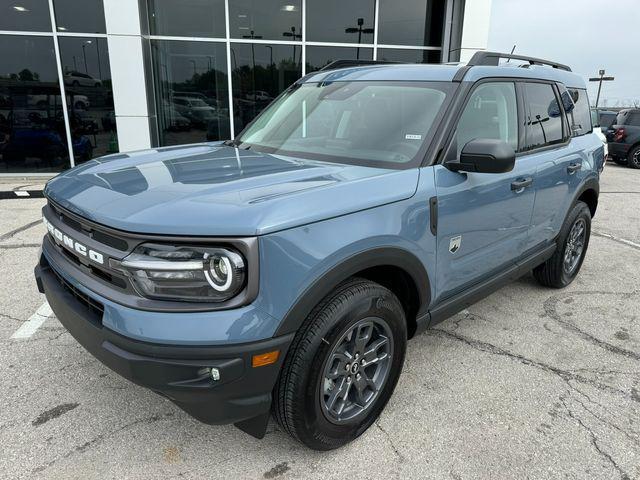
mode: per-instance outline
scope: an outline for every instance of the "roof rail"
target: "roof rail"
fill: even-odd
[[[342,59],[340,60],[336,60],[322,67],[319,71],[330,70],[340,68],[371,65],[384,64],[393,64],[398,62],[387,61],[369,60],[352,60]]]
[[[477,66],[481,65],[490,66],[498,66],[501,58],[519,60],[527,62],[531,65],[547,65],[557,69],[568,71],[572,71],[570,67],[559,63],[532,57],[505,53],[482,51],[477,51],[466,65],[471,66]]]

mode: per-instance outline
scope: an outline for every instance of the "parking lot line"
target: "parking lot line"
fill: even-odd
[[[640,249],[640,244],[637,243],[626,239],[615,236],[611,234],[606,233],[597,231],[592,231],[592,235],[603,237],[626,245],[637,249]]]
[[[52,315],[52,311],[47,301],[43,305],[41,305],[35,313],[15,331],[11,338],[14,339],[22,339],[31,337],[44,322]]]

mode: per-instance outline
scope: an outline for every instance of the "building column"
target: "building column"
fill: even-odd
[[[488,42],[492,0],[466,0],[464,7],[464,11],[463,28],[460,49],[460,62],[468,62],[476,51],[487,50]]]
[[[139,5],[137,1],[129,0],[104,0],[104,5],[110,64],[119,148],[120,152],[150,148],[151,144],[149,113],[146,88],[143,49],[143,40],[141,32]]]

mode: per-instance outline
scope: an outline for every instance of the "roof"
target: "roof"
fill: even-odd
[[[584,80],[581,76],[566,70],[539,65],[530,65],[525,68],[516,65],[512,66],[505,64],[497,66],[478,65],[474,66],[443,64],[378,64],[343,68],[332,70],[314,72],[304,77],[300,81],[305,83],[312,82],[335,81],[453,81],[458,72],[462,73],[462,69],[468,69],[462,80],[472,82],[489,77],[503,77],[547,80],[561,82],[568,87],[581,88],[586,88]]]

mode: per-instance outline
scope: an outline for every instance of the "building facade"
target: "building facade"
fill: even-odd
[[[368,59],[417,63],[432,63],[465,60],[476,50],[486,48],[491,0],[81,0],[0,0],[0,175],[50,175],[107,153],[232,138],[283,90],[300,77],[338,59]]]

